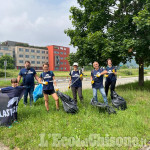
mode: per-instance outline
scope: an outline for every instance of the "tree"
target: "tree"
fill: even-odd
[[[4,69],[4,62],[6,59],[7,63],[7,69],[14,69],[15,67],[14,63],[14,59],[10,56],[6,55],[2,56],[0,58],[0,68]]]
[[[144,72],[143,70],[145,61],[148,62],[150,52],[148,48],[149,42],[147,41],[149,30],[140,30],[137,23],[134,21],[134,17],[138,16],[140,12],[143,14],[142,10],[146,7],[149,7],[148,2],[141,0],[98,0],[77,0],[81,8],[71,7],[70,12],[73,14],[69,17],[71,18],[74,29],[65,30],[65,32],[71,39],[70,44],[77,47],[77,56],[81,59],[86,58],[85,63],[90,63],[94,61],[98,61],[101,65],[105,65],[105,62],[108,57],[112,58],[114,65],[118,65],[122,61],[124,63],[129,60],[135,55],[136,62],[139,66],[139,84],[143,86],[144,80]]]

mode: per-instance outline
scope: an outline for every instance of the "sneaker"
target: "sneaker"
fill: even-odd
[[[19,124],[17,123],[19,123],[16,119],[13,123]]]
[[[9,129],[13,127],[11,124],[8,128],[9,128]]]

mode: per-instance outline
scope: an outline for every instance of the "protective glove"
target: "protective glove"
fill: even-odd
[[[95,75],[97,76],[95,77],[100,77],[102,75],[99,73]]]
[[[94,80],[93,81],[92,79],[91,84],[94,84]]]
[[[45,83],[43,80],[42,84],[47,85],[48,85],[48,82],[45,81]]]
[[[108,76],[106,73],[105,77],[107,78]]]
[[[70,89],[70,85],[69,84],[68,89]]]
[[[59,89],[56,85],[55,90],[55,91],[59,91]]]
[[[115,69],[113,69],[112,72],[115,73]]]
[[[83,76],[83,74],[80,74],[80,78],[84,77]]]

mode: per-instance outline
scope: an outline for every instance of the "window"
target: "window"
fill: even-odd
[[[63,54],[63,52],[60,52],[60,54]]]
[[[19,51],[22,52],[23,52],[23,48],[19,48]]]
[[[25,49],[25,52],[29,52],[29,49]]]
[[[42,51],[42,54],[45,54],[45,51]]]
[[[59,70],[59,67],[55,67],[55,70]]]
[[[35,64],[35,61],[31,61],[31,64]]]
[[[48,59],[48,57],[45,58]]]
[[[48,51],[45,53],[48,54]]]
[[[62,60],[63,60],[63,57],[59,58]]]
[[[45,56],[42,56],[42,59],[45,59]]]
[[[35,51],[38,53],[40,53],[40,50]]]
[[[23,60],[19,60],[19,63],[23,63]]]
[[[42,65],[43,64],[46,62],[42,61]]]
[[[65,68],[64,68],[65,70],[67,69]]]
[[[40,64],[40,61],[37,61],[37,64]]]
[[[40,56],[37,56],[37,59],[40,59]]]
[[[55,54],[59,54],[59,52],[58,51],[54,51]]]
[[[3,53],[0,53],[0,56],[3,56]]]
[[[34,53],[36,51],[33,49],[31,49],[31,52]]]
[[[66,48],[63,49],[66,50]]]
[[[6,47],[2,46],[0,49],[3,50],[8,50],[8,47]]]
[[[22,57],[24,56],[20,54],[19,57],[23,58]]]
[[[63,54],[66,55],[66,53]]]
[[[66,61],[64,64],[66,65]]]
[[[55,46],[54,49],[59,49],[59,47]]]
[[[63,50],[63,47],[60,47],[61,50]]]
[[[25,58],[29,58],[29,55],[25,55]]]
[[[62,64],[63,64],[63,62],[59,63]]]
[[[61,70],[63,70],[63,67],[61,67]]]
[[[31,55],[31,58],[35,58],[35,56],[33,55]]]

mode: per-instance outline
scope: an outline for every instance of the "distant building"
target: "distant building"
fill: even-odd
[[[61,46],[51,45],[52,46],[48,46],[48,55],[49,61],[48,61],[50,65],[49,68],[50,70],[65,71],[70,71],[70,66],[68,61],[67,58],[69,56],[70,52],[70,48]]]
[[[55,70],[60,71],[70,71],[70,68],[68,60],[66,58],[69,56],[70,50],[68,47],[58,46],[52,45],[47,47],[43,47],[31,46],[27,43],[24,43],[12,41],[5,41],[7,42],[2,42],[0,45],[0,57],[4,55],[8,55],[13,57],[15,61],[15,67],[18,69],[24,68],[24,65],[25,61],[29,61],[31,62],[31,66],[37,70],[42,70],[42,67],[43,63],[48,62],[49,64],[49,69],[53,71]]]

